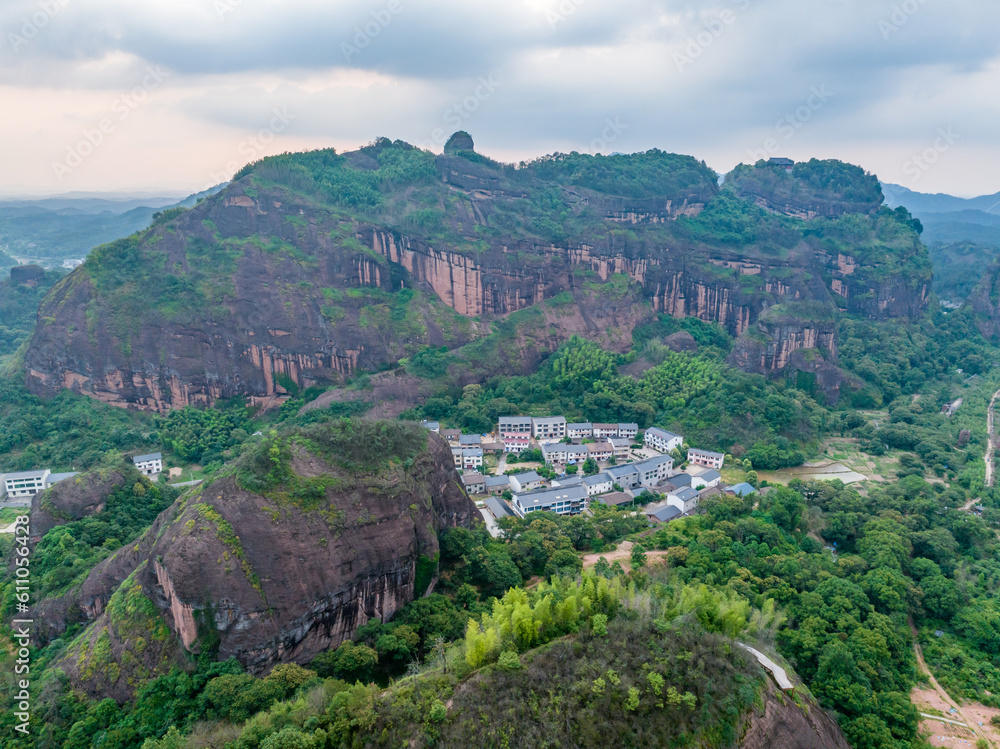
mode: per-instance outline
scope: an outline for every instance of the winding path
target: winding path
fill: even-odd
[[[963,713],[961,706],[949,696],[947,692],[939,685],[924,659],[918,640],[918,634],[912,618],[909,623],[913,639],[913,645],[919,670],[927,674],[930,684],[944,702],[946,704],[955,709],[955,713],[976,736],[985,740],[990,747],[994,746],[990,739],[978,724]],[[942,719],[937,716],[932,717],[936,720]]]

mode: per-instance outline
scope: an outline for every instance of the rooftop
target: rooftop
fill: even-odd
[[[485,476],[485,483],[488,488],[493,488],[503,486],[509,486],[509,476]]]
[[[540,476],[534,471],[529,471],[515,474],[509,478],[515,479],[521,484],[542,480]]]
[[[671,493],[671,495],[675,497],[682,502],[686,502],[696,498],[699,496],[698,492],[688,486]]]
[[[601,473],[585,477],[582,479],[582,483],[587,486],[593,486],[605,483],[610,483],[611,479],[606,473]]]
[[[514,514],[507,504],[501,499],[492,496],[485,499],[485,503],[486,505],[497,519],[504,517],[510,517]]]
[[[746,482],[743,482],[729,487],[729,490],[738,496],[744,497],[757,491],[752,485]]]
[[[695,448],[691,448],[688,450],[689,455],[693,453],[699,455],[721,459],[724,458],[724,454],[707,450]]]
[[[618,506],[626,504],[631,504],[633,501],[633,497],[627,493],[621,492],[612,492],[593,498],[593,501],[599,502],[611,506]]]
[[[717,479],[721,479],[721,473],[714,469],[710,469],[700,474],[699,478],[707,482],[713,481]]]
[[[561,502],[585,501],[588,497],[586,489],[582,486],[571,486],[543,489],[534,491],[514,494],[519,503],[525,510],[543,505],[549,505]]]
[[[660,437],[666,439],[683,438],[681,436],[658,427],[651,427],[645,430],[645,434],[648,434]]]
[[[158,460],[162,460],[162,454],[158,452],[154,453],[136,456],[133,459],[133,463],[147,462],[152,461]]]
[[[26,479],[40,479],[46,476],[50,472],[46,469],[41,470],[20,472],[4,474],[4,481]]]

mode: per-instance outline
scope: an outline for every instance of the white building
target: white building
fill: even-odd
[[[571,438],[588,438],[593,436],[593,425],[590,423],[571,423],[567,425],[567,435]]]
[[[609,442],[598,442],[585,445],[588,451],[590,457],[598,461],[606,461],[611,459],[615,455],[613,445]]]
[[[716,469],[709,469],[698,475],[691,475],[691,487],[697,490],[708,488],[713,488],[717,486],[721,483],[721,475]]]
[[[635,465],[631,464],[622,466],[615,466],[607,468],[605,472],[612,480],[613,484],[617,484],[624,489],[631,489],[639,486],[639,473]]]
[[[688,450],[687,458],[689,462],[709,467],[717,470],[721,470],[724,460],[724,454],[700,449],[692,448]]]
[[[505,417],[500,417],[498,430],[502,438],[508,436],[519,436],[530,437],[532,433],[532,418],[527,416],[509,416]]]
[[[523,493],[517,493],[513,495],[512,506],[516,514],[522,517],[532,512],[541,511],[550,511],[560,514],[578,514],[587,508],[588,493],[585,487],[581,486],[560,487]]]
[[[600,473],[595,475],[583,478],[583,484],[587,490],[589,496],[594,496],[607,493],[613,490],[613,482],[610,475],[606,473]]]
[[[133,462],[136,468],[145,476],[155,476],[162,472],[163,468],[161,452],[133,457]]]
[[[634,423],[618,423],[618,438],[635,439],[638,433],[638,424]]]
[[[532,434],[537,439],[551,439],[558,440],[567,437],[567,423],[565,417],[561,416],[553,416],[555,417],[532,418]]]
[[[421,426],[426,429],[435,433],[440,433],[440,423],[437,421],[429,421],[425,420],[420,422]]]
[[[486,490],[485,476],[477,472],[471,471],[465,473],[460,477],[468,495],[479,494],[484,494]]]
[[[541,488],[543,484],[543,478],[533,471],[530,471],[522,473],[510,475],[509,484],[512,491],[521,493],[528,492]]]
[[[631,440],[623,438],[608,438],[609,443],[613,446],[613,456],[618,460],[623,460],[629,457],[631,449]]]
[[[650,487],[667,478],[673,470],[673,459],[668,456],[660,456],[638,462],[632,465],[638,471],[639,477],[639,484],[643,487]]]
[[[668,453],[677,447],[678,450],[683,443],[683,437],[681,436],[656,427],[651,427],[645,431],[644,438],[644,442],[647,446],[664,453]]]
[[[617,424],[593,423],[593,436],[595,439],[599,439],[619,436],[619,425]]]
[[[666,501],[671,505],[676,507],[683,513],[689,512],[697,507],[699,498],[698,492],[689,487],[669,493]]]
[[[0,484],[3,494],[0,498],[12,500],[32,497],[37,493],[46,489],[57,483],[77,475],[77,472],[57,473],[53,474],[48,468],[43,470],[5,474],[0,474]]]
[[[483,450],[480,448],[461,448],[462,469],[477,469],[483,467]]]
[[[529,436],[513,436],[509,435],[503,437],[503,441],[504,451],[508,453],[520,453],[529,448],[531,440]]]
[[[18,472],[3,475],[5,492],[7,497],[13,499],[33,496],[37,493],[45,489],[47,480],[51,474],[51,470],[46,469],[38,471]]]

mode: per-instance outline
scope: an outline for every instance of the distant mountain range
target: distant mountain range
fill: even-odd
[[[38,199],[0,199],[0,253],[23,263],[36,263],[49,268],[77,264],[96,246],[127,236],[148,226],[157,211],[172,207],[192,207],[200,199],[219,191],[223,184],[179,201],[177,196],[140,196],[76,193]],[[0,269],[9,264],[0,259]]]
[[[928,247],[934,270],[933,289],[941,301],[948,306],[957,307],[966,300],[982,276],[983,271],[1000,257],[1000,193],[967,199],[944,194],[919,193],[898,185],[882,183],[882,190],[887,204],[892,207],[904,206],[924,225],[923,240]]]

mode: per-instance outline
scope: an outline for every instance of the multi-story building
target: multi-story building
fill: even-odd
[[[621,438],[632,439],[636,439],[638,432],[638,424],[634,423],[618,423],[618,432],[617,436]]]
[[[508,435],[503,437],[503,443],[504,451],[508,453],[519,453],[529,448],[531,441],[530,436],[512,436]]]
[[[557,440],[567,437],[567,423],[565,417],[561,416],[532,418],[532,435],[537,439]]]
[[[532,434],[532,418],[528,416],[507,416],[499,418],[499,423],[498,430],[501,438],[508,436],[521,436],[530,437]]]
[[[631,489],[639,486],[639,473],[634,464],[609,467],[605,471],[611,478],[613,483],[624,489]]]
[[[461,454],[462,468],[466,470],[471,469],[480,469],[483,465],[483,450],[480,448],[460,448]]]
[[[613,490],[613,482],[611,476],[606,473],[600,473],[592,476],[584,477],[582,483],[586,488],[589,496],[594,496],[607,493]]]
[[[581,486],[559,487],[522,493],[515,493],[513,497],[512,506],[516,514],[522,517],[533,512],[542,511],[551,511],[561,515],[570,514],[578,514],[587,508],[588,493],[585,487]]]
[[[624,460],[629,457],[631,449],[631,440],[622,438],[608,438],[608,442],[613,446],[613,454],[616,460]]]
[[[476,494],[482,494],[486,492],[486,488],[485,477],[480,473],[473,471],[467,471],[460,477],[467,494],[471,495]]]
[[[53,473],[48,469],[42,470],[4,474],[0,474],[0,498],[5,498],[9,500],[29,498],[59,482],[77,475],[77,472]]]
[[[593,423],[593,436],[595,439],[599,439],[619,436],[618,431],[619,427],[618,424],[600,423]]]
[[[595,443],[590,443],[585,446],[588,452],[588,457],[592,458],[599,461],[606,461],[611,459],[615,455],[613,445],[609,442],[599,442]]]
[[[639,474],[639,484],[643,487],[650,487],[667,478],[672,471],[673,467],[673,459],[668,456],[660,456],[638,462],[633,465]]]
[[[589,438],[593,436],[593,425],[590,423],[569,423],[567,426],[567,436],[574,439],[581,438]]]
[[[699,496],[698,492],[692,488],[688,488],[680,489],[667,495],[667,499],[668,503],[676,507],[683,513],[689,512],[698,506]]]
[[[709,469],[696,476],[691,476],[691,487],[699,491],[706,488],[713,488],[718,486],[721,482],[721,475],[716,469]]]
[[[679,449],[683,442],[683,437],[681,436],[656,427],[651,427],[644,432],[644,442],[647,446],[664,453],[670,452],[674,449]]]
[[[543,479],[534,471],[529,471],[524,473],[514,474],[509,477],[509,481],[510,487],[513,492],[529,492],[541,488],[543,484]]]
[[[133,457],[133,462],[135,466],[143,475],[150,476],[157,475],[163,471],[162,458],[162,454],[158,452],[150,454],[141,455]]]
[[[690,448],[687,454],[687,458],[689,462],[715,469],[720,471],[723,466],[725,456],[721,453],[694,448]]]

